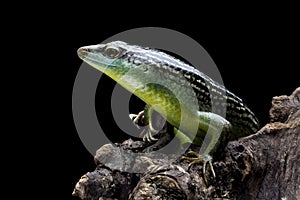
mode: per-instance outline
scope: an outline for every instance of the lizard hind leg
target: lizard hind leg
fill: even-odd
[[[204,180],[207,184],[206,171],[206,166],[208,162],[211,171],[214,178],[216,177],[213,167],[212,162],[212,157],[208,154],[210,154],[219,147],[220,139],[225,136],[222,132],[229,130],[231,126],[229,122],[224,118],[216,114],[208,112],[198,112],[199,118],[199,131],[197,134],[201,138],[192,141],[194,144],[201,146],[200,154],[192,151],[187,152],[187,157],[182,157],[183,160],[187,160],[191,161],[188,168],[189,170],[194,164],[199,163],[203,164],[203,174]],[[205,132],[205,135],[201,134],[201,132]]]

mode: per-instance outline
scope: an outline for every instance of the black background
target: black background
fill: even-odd
[[[76,50],[82,46],[96,44],[113,35],[132,28],[152,26],[170,28],[181,32],[191,37],[203,46],[210,55],[218,67],[226,87],[244,100],[249,107],[256,113],[262,124],[267,123],[271,101],[273,96],[285,94],[289,95],[300,84],[298,72],[299,68],[299,34],[297,18],[292,12],[283,15],[277,12],[265,14],[263,10],[258,16],[257,11],[239,12],[230,17],[225,14],[212,18],[213,13],[207,16],[198,16],[196,12],[194,16],[181,19],[175,18],[171,15],[167,18],[158,17],[154,20],[150,19],[139,22],[134,17],[114,12],[104,13],[100,11],[93,13],[84,10],[70,14],[60,14],[55,21],[45,19],[39,28],[33,34],[37,42],[34,47],[30,46],[29,51],[36,49],[38,53],[26,59],[31,60],[35,57],[42,58],[43,62],[35,61],[38,67],[36,78],[30,85],[36,89],[34,103],[38,108],[37,120],[32,124],[38,124],[42,128],[36,128],[34,136],[35,145],[30,153],[35,162],[34,167],[40,172],[34,171],[28,175],[36,180],[42,179],[42,187],[48,196],[55,196],[59,199],[78,199],[71,196],[72,190],[82,174],[94,170],[93,156],[85,149],[78,136],[73,122],[72,111],[72,89],[77,72],[82,62],[77,56]],[[105,103],[109,102],[109,87],[107,87],[107,99],[96,103],[109,108]],[[112,80],[107,79],[106,85],[114,84]],[[117,19],[112,18],[110,14],[117,14]],[[24,41],[31,44],[32,41]]]

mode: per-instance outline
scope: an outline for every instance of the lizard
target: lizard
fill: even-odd
[[[257,118],[241,99],[223,86],[192,66],[166,53],[156,49],[129,44],[122,41],[114,41],[104,44],[91,45],[80,47],[77,51],[79,58],[93,67],[110,77],[123,87],[146,103],[145,110],[136,115],[129,115],[137,125],[141,118],[144,117],[145,123],[149,125],[149,129],[144,136],[144,140],[152,142],[158,139],[152,136],[157,131],[152,125],[151,114],[155,111],[162,115],[174,128],[174,133],[179,139],[182,144],[187,142],[195,144],[203,147],[200,154],[190,151],[187,155],[195,157],[182,157],[185,159],[192,161],[189,166],[199,162],[203,163],[203,174],[205,174],[205,167],[208,162],[214,177],[216,176],[212,166],[210,153],[217,148],[220,142],[227,142],[256,132],[260,126]]]

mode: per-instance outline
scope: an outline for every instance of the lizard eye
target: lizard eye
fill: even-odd
[[[115,48],[116,47],[107,47],[105,50],[105,52],[106,56],[112,59],[117,57],[120,53],[119,49]]]

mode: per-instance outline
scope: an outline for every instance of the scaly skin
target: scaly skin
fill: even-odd
[[[223,126],[230,126],[230,137],[227,139],[235,139],[239,137],[248,135],[257,131],[259,127],[257,119],[251,110],[244,104],[242,100],[224,87],[193,67],[165,53],[156,50],[128,44],[120,41],[116,41],[106,44],[102,44],[83,47],[78,49],[78,54],[80,58],[89,64],[107,75],[129,91],[141,99],[153,109],[159,113],[171,124],[178,130],[180,130],[182,141],[190,141],[198,145],[205,143],[205,148],[202,155],[203,158],[210,153],[216,146],[218,141],[227,142],[221,139]],[[207,143],[205,137],[208,133],[210,139]]]

